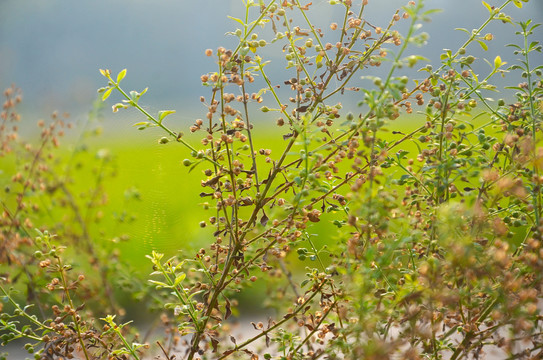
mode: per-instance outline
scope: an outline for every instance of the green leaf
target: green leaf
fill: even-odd
[[[496,69],[500,67],[502,64],[502,60],[500,56],[499,55],[495,57],[494,62],[494,66]]]
[[[442,9],[431,9],[429,10],[428,10],[422,13],[422,16],[427,16],[435,13],[439,13],[443,11]]]
[[[110,88],[108,89],[103,93],[102,97],[102,101],[108,100],[106,99],[110,96],[113,89],[114,88]]]
[[[163,110],[158,112],[158,122],[161,123],[162,123],[162,120],[167,116],[176,112],[175,110]]]
[[[121,70],[117,76],[117,83],[119,83],[123,80],[126,75],[127,71],[127,69],[122,69],[124,70]]]
[[[138,104],[137,103],[139,99],[140,94],[136,91],[132,90],[129,94],[131,99],[134,104]]]
[[[263,88],[261,89],[260,89],[256,96],[256,98],[260,97],[261,96],[267,92],[268,90],[267,88]]]
[[[538,46],[539,44],[540,43],[536,41],[532,41],[534,42],[531,42],[528,48],[530,49],[528,50],[531,50]]]
[[[484,1],[482,1],[482,4],[488,9],[489,13],[491,13],[492,15],[493,10],[492,8],[489,4]]]
[[[464,28],[456,28],[453,30],[457,30],[462,31],[468,34],[469,35],[471,35],[471,32]]]
[[[175,277],[174,286],[180,285],[179,284],[186,278],[186,274],[184,273],[179,274],[176,278]]]
[[[151,280],[147,280],[151,283],[157,286],[158,289],[158,287],[171,288],[171,286],[165,283],[159,281]]]
[[[513,1],[516,7],[517,6],[518,8],[522,8],[523,6],[522,2],[519,0],[513,0]]]
[[[119,349],[112,351],[112,354],[115,355],[123,355],[130,354],[130,353],[127,349],[123,348]]]
[[[199,161],[194,163],[190,168],[189,171],[189,173],[193,171],[198,165],[204,161],[203,159]]]
[[[133,342],[132,345],[133,350],[137,350],[143,347],[147,346],[147,344],[144,344]]]
[[[229,18],[239,23],[245,27],[246,27],[246,25],[241,19],[230,16],[226,16]]]
[[[477,40],[477,41],[483,50],[486,51],[488,50],[488,48],[487,44],[480,40]]]
[[[133,126],[147,126],[151,123],[147,122],[143,121],[144,122],[138,122],[133,124]]]

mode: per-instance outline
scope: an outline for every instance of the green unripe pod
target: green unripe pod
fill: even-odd
[[[183,165],[188,167],[189,166],[193,163],[192,162],[190,159],[184,159],[182,163],[183,163]]]

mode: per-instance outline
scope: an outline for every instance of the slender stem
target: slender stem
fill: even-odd
[[[59,275],[60,275],[62,284],[62,288],[67,299],[70,307],[70,310],[77,336],[83,352],[85,356],[85,359],[90,360],[90,357],[88,353],[82,336],[81,331],[79,320],[76,313],[74,304],[70,295],[69,286],[67,281],[65,272],[65,268],[60,257],[56,256]]]
[[[197,152],[195,148],[180,137],[179,138],[178,134],[167,127],[160,121],[158,121],[155,117],[150,114],[143,108],[137,103],[133,101],[129,95],[120,87],[118,83],[114,82],[110,76],[110,80],[118,91],[129,101],[130,105],[135,107],[137,109],[157,126],[161,128],[171,136],[175,138],[177,142],[179,142],[192,151]],[[204,159],[220,167],[220,165],[214,160],[204,155],[203,159]]]
[[[538,179],[539,177],[539,168],[536,164],[537,152],[537,133],[539,129],[534,102],[534,91],[532,81],[532,77],[529,59],[529,49],[528,38],[529,32],[526,24],[523,32],[524,42],[524,59],[526,68],[527,80],[527,94],[529,98],[530,108],[530,114],[532,114],[532,154],[534,161],[532,170]],[[535,183],[532,192],[532,202],[534,207],[535,223],[534,225],[537,230],[540,225],[541,213],[541,184]]]
[[[4,287],[0,285],[0,289],[4,295],[4,296],[8,301],[10,303],[22,314],[25,318],[37,326],[46,330],[50,331],[54,331],[54,329],[37,320],[34,316],[31,316],[22,309],[19,304],[14,301],[10,294],[6,291]]]
[[[252,134],[252,126],[249,119],[248,102],[245,95],[245,81],[241,86],[243,101],[245,117],[247,127],[247,131],[250,149],[251,153],[252,167],[252,171],[254,171],[255,181],[255,185],[258,193],[260,190],[260,185],[258,173],[258,169],[256,159]],[[243,79],[243,68],[242,70],[242,81]]]
[[[238,345],[237,344],[233,351],[237,351],[252,343],[263,336],[267,335],[269,333],[294,317],[299,312],[306,308],[307,304],[318,294],[327,281],[323,280],[311,295],[297,308],[286,316],[284,316],[281,320],[259,334],[249,339]],[[230,355],[229,353],[220,357],[217,360],[223,359]]]

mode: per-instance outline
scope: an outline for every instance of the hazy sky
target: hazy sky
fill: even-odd
[[[182,1],[178,0],[104,0],[82,1],[50,0],[0,0],[0,87],[4,88],[14,83],[23,89],[25,96],[24,113],[45,117],[55,109],[85,114],[96,95],[96,89],[105,83],[98,72],[98,68],[109,68],[116,72],[126,67],[129,71],[124,84],[131,89],[151,88],[144,101],[153,108],[174,108],[188,118],[202,115],[198,97],[208,92],[200,86],[199,76],[204,73],[216,69],[212,59],[204,57],[204,49],[233,45],[233,38],[225,36],[226,31],[235,30],[236,24],[227,15],[242,17],[241,0]],[[433,15],[433,22],[425,25],[424,30],[432,35],[427,47],[418,51],[437,63],[442,47],[455,48],[465,39],[465,34],[452,30],[457,27],[476,28],[487,12],[478,0],[426,0],[427,7],[444,9],[442,13]],[[376,24],[386,24],[393,11],[407,1],[387,0],[370,0],[366,13],[367,20]],[[332,21],[337,21],[342,6],[330,7],[325,0],[313,0],[312,14],[324,28]],[[496,26],[495,41],[489,44],[492,48],[483,56],[493,59],[496,54],[510,53],[502,45],[515,40],[510,26]],[[509,12],[518,20],[534,16],[536,22],[543,22],[543,0],[533,0],[520,12],[512,5]],[[491,5],[498,5],[497,1],[487,0]],[[543,38],[539,29],[538,39]]]

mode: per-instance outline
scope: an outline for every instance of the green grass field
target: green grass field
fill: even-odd
[[[190,151],[178,143],[159,144],[158,140],[163,134],[156,129],[140,132],[131,127],[127,121],[121,135],[105,133],[101,136],[75,140],[77,136],[65,139],[58,151],[57,168],[60,174],[69,167],[72,180],[69,184],[73,196],[80,204],[80,210],[84,218],[99,218],[88,225],[92,240],[105,242],[106,248],[119,248],[125,260],[131,263],[145,275],[150,271],[150,262],[144,257],[153,250],[171,255],[182,249],[197,249],[212,241],[213,226],[202,228],[198,224],[216,214],[214,209],[204,210],[203,204],[211,199],[199,195],[205,189],[200,186],[207,165],[203,163],[191,171],[182,164],[184,158],[190,158]],[[272,150],[272,160],[279,157],[286,142],[281,136],[289,130],[257,123],[254,133],[255,149],[265,148]],[[332,223],[333,215],[316,224],[312,224],[307,233],[316,234],[315,241],[320,246],[332,242],[337,229]],[[400,139],[403,135],[393,134],[392,130],[407,133],[420,126],[426,120],[419,116],[410,116],[390,123],[388,135],[391,142]],[[45,204],[49,209],[46,217],[35,219],[34,227],[46,227],[66,221],[64,217],[65,210],[57,207],[55,203]],[[99,173],[107,197],[107,202],[99,208],[85,208],[85,200],[90,196],[89,189],[95,188]],[[0,159],[2,164],[1,183],[4,187],[8,186],[16,167],[13,158]],[[413,140],[408,140],[394,150],[417,151]],[[189,142],[197,146],[201,135],[186,136]],[[292,150],[294,160],[302,144]],[[107,121],[115,121],[114,116],[108,116]],[[13,205],[13,199],[8,200],[7,205]]]

